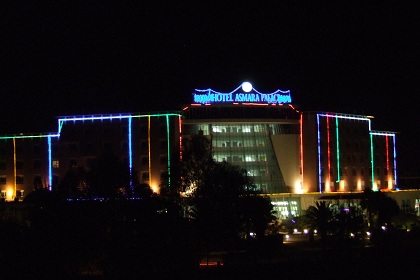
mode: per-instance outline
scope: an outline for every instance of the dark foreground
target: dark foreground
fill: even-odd
[[[164,279],[202,279],[206,280],[245,279],[319,279],[327,280],[366,279],[372,280],[379,279],[418,279],[420,272],[420,243],[412,242],[389,244],[373,247],[368,245],[352,247],[331,247],[323,249],[319,243],[311,243],[285,244],[264,252],[260,251],[211,254],[207,260],[204,259],[198,268],[185,270],[181,268],[170,271],[159,271],[146,275],[135,275],[127,276],[123,279]],[[85,280],[96,279],[110,279],[100,275],[85,275],[80,278]]]

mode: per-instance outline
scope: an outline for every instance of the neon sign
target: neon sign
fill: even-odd
[[[193,92],[193,102],[197,104],[212,104],[219,103],[223,104],[230,103],[250,103],[273,104],[278,104],[291,103],[291,98],[289,89],[286,91],[278,90],[272,93],[262,93],[258,91],[248,82],[245,82],[231,92],[225,93],[217,92],[211,89],[207,89],[203,90],[197,89]]]

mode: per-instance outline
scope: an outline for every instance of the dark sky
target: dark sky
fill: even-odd
[[[373,115],[373,129],[399,132],[397,140],[403,165],[420,157],[417,145],[420,127],[418,90],[420,86],[419,64],[420,60],[420,1],[185,1],[87,1],[7,1],[0,2],[0,95],[0,134],[19,132],[44,132],[56,129],[56,116],[83,114],[157,111],[176,109],[191,101],[191,93],[196,88],[211,88],[218,91],[231,91],[245,80],[249,80],[261,92],[271,92],[277,89],[290,89],[293,102],[301,105],[302,109]],[[414,171],[420,176],[420,167]]]

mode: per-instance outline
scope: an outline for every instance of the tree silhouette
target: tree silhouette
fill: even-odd
[[[362,209],[366,210],[368,216],[369,226],[372,228],[377,229],[386,224],[391,224],[392,218],[399,213],[399,207],[396,201],[392,198],[386,195],[386,193],[379,191],[375,192],[370,189],[366,189],[364,192],[364,197],[360,203]]]
[[[313,205],[309,206],[305,213],[305,215],[310,226],[311,234],[315,230],[317,230],[321,237],[323,248],[325,248],[327,240],[327,234],[331,227],[331,223],[333,219],[333,210],[330,203],[328,203],[325,201],[316,201],[314,207]]]
[[[181,192],[184,196],[184,209],[187,209],[187,216],[193,219],[198,228],[206,247],[230,247],[243,231],[247,237],[252,230],[262,237],[270,222],[274,219],[270,198],[261,196],[257,193],[253,179],[245,169],[227,162],[215,162],[212,157],[210,139],[200,134],[195,134],[185,141],[182,160],[180,168],[180,180],[179,184]]]

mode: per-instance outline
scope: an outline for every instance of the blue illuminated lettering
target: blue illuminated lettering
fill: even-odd
[[[255,88],[252,88],[252,92],[237,92],[240,87],[229,93],[223,93],[214,91],[210,89],[204,90],[197,90],[193,93],[193,97],[194,103],[199,104],[227,103],[231,103],[235,102],[242,103],[251,103],[270,104],[274,104],[291,103],[290,91],[284,91],[278,90],[272,93],[262,93],[258,92]]]

